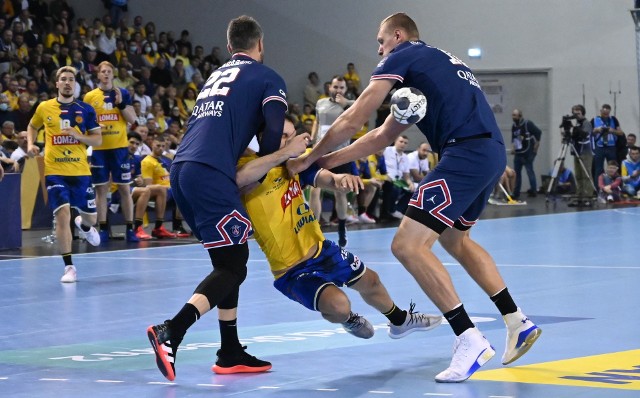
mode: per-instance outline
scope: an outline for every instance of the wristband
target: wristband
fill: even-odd
[[[121,103],[117,105],[117,108],[121,110],[124,110],[125,109],[127,105],[123,102],[121,102]]]

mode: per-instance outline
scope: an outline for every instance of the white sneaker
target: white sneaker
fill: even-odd
[[[65,266],[65,268],[64,273],[60,280],[60,282],[65,283],[73,283],[77,282],[77,274],[75,266],[71,265]]]
[[[101,241],[100,236],[97,230],[92,226],[90,230],[86,232],[82,230],[82,220],[81,216],[77,216],[74,221],[76,226],[78,227],[78,233],[81,238],[86,240],[90,245],[96,246],[100,245]]]
[[[347,215],[346,219],[345,220],[347,224],[353,224],[361,222],[359,221],[361,220],[357,217],[353,215]]]
[[[459,336],[456,337],[453,350],[453,356],[449,368],[435,376],[435,382],[446,383],[456,383],[465,381],[476,371],[493,357],[495,353],[494,349],[478,329],[474,327],[467,330]]]
[[[514,313],[503,316],[504,321],[507,326],[507,334],[505,347],[505,351],[502,357],[502,364],[505,365],[512,363],[526,353],[541,334],[542,330],[527,318],[519,309]]]
[[[389,322],[389,327],[388,336],[394,339],[399,339],[415,331],[427,331],[432,329],[441,324],[443,317],[436,315],[424,314],[417,312],[413,312],[416,303],[411,302],[409,310],[407,312],[406,319],[402,325],[394,325]]]
[[[368,224],[374,224],[377,222],[366,213],[363,213],[359,215],[358,218],[361,223]]]
[[[402,219],[404,216],[405,215],[397,210],[390,214],[393,218]]]

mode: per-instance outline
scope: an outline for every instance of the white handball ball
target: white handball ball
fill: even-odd
[[[397,90],[391,97],[390,106],[391,113],[397,122],[403,124],[413,124],[418,122],[426,115],[427,107],[427,99],[421,91],[412,87],[404,87]]]

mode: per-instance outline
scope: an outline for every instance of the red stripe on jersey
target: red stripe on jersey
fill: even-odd
[[[284,103],[288,110],[288,105],[286,101],[286,100],[279,96],[269,96],[263,100],[262,105],[263,106],[268,102],[273,100],[277,100],[282,102],[283,103]]]
[[[395,80],[402,82],[405,81],[403,77],[399,75],[389,74],[382,74],[380,75],[372,75],[370,80],[386,80],[390,79]]]

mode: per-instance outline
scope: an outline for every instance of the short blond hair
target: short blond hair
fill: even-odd
[[[107,66],[111,68],[114,73],[116,72],[116,68],[115,67],[111,62],[107,61],[102,61],[98,66],[97,70],[99,71],[101,70],[103,66]]]
[[[380,25],[381,27],[386,24],[386,29],[391,30],[399,29],[406,32],[410,40],[413,39],[419,39],[419,32],[416,23],[405,13],[397,13],[389,16],[382,21]]]
[[[77,71],[76,68],[69,66],[64,66],[60,68],[59,68],[57,72],[56,73],[56,81],[58,81],[62,73],[67,73],[65,72],[71,73],[75,76],[74,77],[77,75]]]

